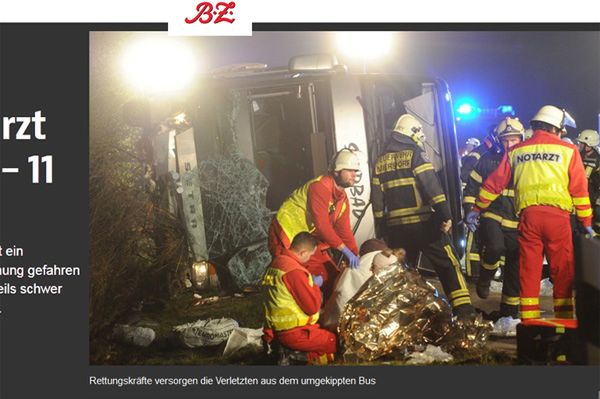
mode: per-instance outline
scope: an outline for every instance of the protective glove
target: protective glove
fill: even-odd
[[[323,277],[320,275],[312,275],[313,283],[320,288],[323,284]]]
[[[586,227],[584,227],[584,228],[586,232],[586,236],[589,236],[587,237],[592,238],[597,235],[596,234],[592,227],[588,226]]]
[[[356,256],[348,247],[344,247],[341,251],[346,257],[347,258],[349,263],[349,267],[352,269],[358,268],[360,263],[359,257]]]
[[[480,212],[475,210],[471,210],[466,216],[465,219],[465,223],[471,232],[475,232],[478,226],[479,222],[479,218]]]

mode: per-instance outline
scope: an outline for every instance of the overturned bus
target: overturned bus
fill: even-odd
[[[234,151],[257,168],[267,181],[265,204],[272,215],[292,191],[310,179],[326,172],[330,161],[338,150],[347,147],[360,152],[363,160],[354,187],[347,189],[351,210],[351,222],[359,245],[375,235],[373,212],[370,206],[370,185],[371,169],[390,136],[397,118],[404,113],[410,113],[421,121],[427,140],[426,149],[447,195],[455,223],[451,232],[458,254],[463,254],[464,230],[462,223],[460,169],[451,97],[447,84],[439,79],[388,74],[352,74],[331,55],[294,56],[285,68],[269,68],[261,64],[246,64],[220,68],[202,79],[187,100],[176,109],[171,106],[166,112],[149,104],[144,112],[133,106],[126,107],[126,117],[131,124],[145,126],[153,137],[156,171],[156,176],[167,175],[171,177],[175,190],[170,202],[171,211],[179,213],[186,226],[191,250],[196,261],[212,258],[207,240],[207,218],[198,166],[212,158],[227,155]],[[234,248],[256,243],[248,242]]]

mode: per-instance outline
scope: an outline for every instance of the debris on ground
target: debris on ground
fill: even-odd
[[[553,296],[553,291],[554,291],[552,282],[550,282],[549,278],[544,278],[546,279],[541,280],[540,287],[540,296]]]
[[[262,328],[257,329],[243,328],[238,327],[231,332],[224,350],[223,355],[228,358],[243,357],[258,353],[262,353],[263,349],[262,340],[263,331]]]
[[[495,336],[510,337],[516,337],[516,327],[522,320],[518,318],[514,319],[510,316],[506,317],[502,317],[495,322],[493,329],[489,334]]]
[[[197,320],[196,322],[188,323],[174,327],[173,330],[178,336],[181,342],[186,346],[192,348],[217,345],[227,340],[234,329],[239,327],[238,322],[232,319],[226,318],[219,319]]]
[[[128,324],[116,324],[113,330],[113,339],[121,343],[142,347],[148,347],[153,342],[156,337],[155,331],[151,328],[127,325]]]
[[[452,355],[442,350],[440,347],[432,345],[427,345],[426,349],[421,352],[414,352],[409,355],[409,360],[405,363],[408,365],[418,365],[436,363],[443,363],[453,361],[454,359]]]

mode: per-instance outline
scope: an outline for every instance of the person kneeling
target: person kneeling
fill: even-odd
[[[265,273],[262,284],[266,287],[266,291],[263,303],[265,314],[264,340],[268,343],[278,341],[282,346],[292,350],[307,352],[308,364],[326,364],[334,358],[337,338],[335,334],[320,327],[317,323],[322,302],[320,287],[323,281],[321,276],[314,276],[310,274],[304,265],[316,251],[318,242],[309,232],[301,232],[295,236],[289,249],[276,254]]]

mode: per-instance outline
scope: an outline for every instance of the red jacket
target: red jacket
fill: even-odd
[[[308,315],[317,313],[320,309],[322,300],[320,288],[316,284],[311,287],[308,281],[305,267],[300,263],[297,257],[292,251],[285,249],[282,253],[274,257],[270,267],[278,269],[287,273],[283,277],[284,284],[302,311]]]
[[[284,246],[288,249],[295,235],[303,231],[308,231],[326,245],[320,247],[329,247],[338,248],[343,244],[358,255],[358,248],[350,224],[350,208],[348,199],[344,190],[336,188],[334,178],[330,175],[325,175],[316,178],[295,190],[281,206],[274,221],[272,229]]]
[[[517,214],[529,206],[552,206],[570,213],[574,208],[578,218],[584,226],[591,226],[592,212],[588,192],[588,185],[580,154],[576,147],[561,140],[557,135],[541,130],[537,130],[530,139],[514,146],[503,158],[499,166],[484,182],[476,202],[476,208],[485,209],[496,199],[513,179],[515,194],[515,206]]]

